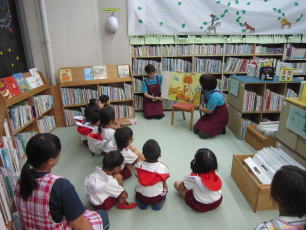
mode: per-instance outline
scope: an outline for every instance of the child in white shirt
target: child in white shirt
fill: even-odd
[[[123,170],[121,170],[120,174],[121,174],[124,180],[130,177],[131,176],[131,172],[128,166],[132,166],[133,165],[137,162],[144,159],[143,155],[134,147],[131,149],[130,147],[133,141],[133,132],[131,128],[127,127],[123,127],[116,130],[114,136],[116,141],[117,147],[120,151],[124,158],[124,166]]]
[[[217,170],[217,160],[215,154],[211,150],[203,148],[198,150],[194,158],[191,162],[192,173],[184,178],[183,181],[175,181],[174,187],[185,200],[186,204],[195,210],[201,212],[206,212],[212,210],[216,208],[221,204],[222,200],[222,192],[221,194],[222,183],[221,178],[216,174],[215,170]]]
[[[144,145],[142,150],[146,161],[137,162],[134,166],[137,172],[138,182],[136,189],[136,200],[140,209],[146,209],[149,204],[152,205],[152,210],[160,210],[164,203],[168,191],[168,187],[166,181],[169,177],[169,171],[167,166],[158,161],[161,155],[161,150],[159,144],[154,140],[150,138]]]
[[[137,206],[135,203],[129,203],[125,200],[128,198],[128,194],[125,190],[123,186],[123,181],[122,177],[119,173],[121,169],[124,159],[122,155],[119,151],[112,151],[103,157],[103,170],[98,166],[94,172],[85,178],[85,191],[88,197],[90,202],[95,209],[100,209],[107,210],[111,208],[118,203],[117,208],[120,209],[131,209]]]

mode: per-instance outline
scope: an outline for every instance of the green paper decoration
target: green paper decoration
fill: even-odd
[[[228,2],[227,6],[230,6],[231,4],[231,2]]]
[[[142,10],[142,7],[138,6],[137,10],[138,8],[138,10]]]
[[[143,20],[142,19],[138,19],[139,24],[140,23],[143,23]]]
[[[250,2],[245,3],[248,5],[249,5],[252,3]]]
[[[180,26],[183,28],[185,28],[186,24],[184,23]]]
[[[239,15],[241,13],[238,11],[237,10],[236,15]]]
[[[220,4],[222,2],[220,1],[216,1],[216,4]]]
[[[298,2],[294,2],[294,5],[297,6],[300,4]]]
[[[160,22],[160,26],[163,26],[165,24],[162,22]]]
[[[208,22],[204,22],[201,24],[206,25],[208,24]]]
[[[182,5],[182,2],[181,3],[180,1],[176,3],[180,6]]]
[[[201,31],[204,27],[202,26],[200,26]]]

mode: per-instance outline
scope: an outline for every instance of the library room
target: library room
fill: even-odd
[[[306,0],[298,0],[66,0],[0,0],[0,230],[121,230],[184,230],[188,229],[235,230],[306,230]]]

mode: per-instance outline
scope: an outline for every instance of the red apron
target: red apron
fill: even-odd
[[[213,112],[212,114],[206,114],[201,117],[197,122],[195,125],[195,128],[203,132],[204,133],[210,134],[211,136],[215,136],[219,134],[223,131],[223,128],[227,125],[228,121],[228,111],[225,103],[221,106],[217,106]],[[221,93],[219,90],[214,90],[212,93],[218,92]],[[206,98],[204,98],[205,103],[207,104],[207,102],[208,102]]]
[[[147,119],[148,118],[159,115],[164,116],[162,104],[162,101],[154,101],[151,99],[144,97],[143,102],[144,115]],[[144,81],[148,90],[148,94],[155,97],[160,97],[161,95],[161,88],[158,82],[158,79],[156,75],[155,78],[157,83],[153,85],[148,85],[147,81],[145,79]]]

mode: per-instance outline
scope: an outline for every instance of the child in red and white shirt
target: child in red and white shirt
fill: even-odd
[[[136,200],[140,209],[146,209],[149,204],[152,205],[152,210],[160,210],[164,203],[168,191],[168,187],[166,181],[169,177],[169,171],[167,166],[158,161],[161,155],[161,150],[159,144],[154,140],[150,138],[144,145],[142,150],[146,161],[137,162],[134,166],[137,172],[138,182],[136,189]]]
[[[120,151],[116,150],[117,151],[112,151],[108,154],[104,156],[103,161],[103,168],[97,167],[95,171],[85,178],[85,191],[88,197],[90,202],[95,209],[107,210],[111,208],[118,203],[117,208],[120,209],[132,209],[138,206],[134,203],[129,203],[125,200],[128,198],[128,194],[125,190],[123,186],[123,179],[120,173],[124,159]]]
[[[114,136],[116,141],[117,147],[120,151],[124,158],[124,167],[121,171],[120,173],[124,180],[130,177],[131,176],[131,172],[128,166],[131,166],[135,164],[135,163],[144,159],[143,155],[134,147],[130,147],[133,141],[133,132],[131,128],[127,127],[123,127],[116,130]]]
[[[197,151],[194,158],[191,162],[192,173],[184,178],[183,181],[175,181],[174,187],[185,200],[186,204],[195,210],[200,212],[204,212],[212,210],[216,208],[221,204],[222,200],[222,192],[221,194],[222,183],[221,178],[216,174],[215,170],[217,170],[217,161],[216,157],[212,151],[208,149],[202,148]]]

